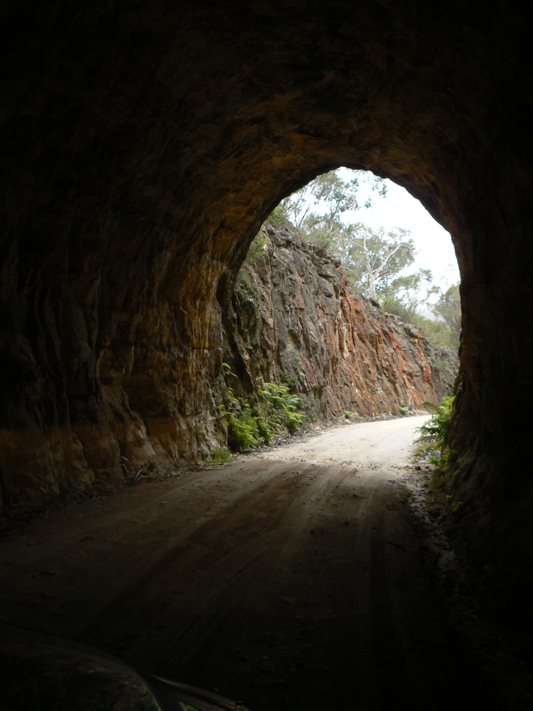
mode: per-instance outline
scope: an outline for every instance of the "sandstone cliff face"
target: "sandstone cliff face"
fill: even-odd
[[[245,261],[225,323],[226,349],[225,357],[244,383],[245,390],[253,391],[260,381],[279,381],[282,373],[298,384],[296,388],[319,417],[327,418],[347,411],[365,417],[381,414],[401,414],[400,408],[416,409],[425,401],[438,402],[444,394],[451,394],[457,361],[454,352],[432,347],[418,329],[382,311],[380,307],[351,290],[343,276],[341,264],[316,246],[304,242],[288,224],[276,228],[267,222],[265,231],[269,238],[261,257],[253,264]]]

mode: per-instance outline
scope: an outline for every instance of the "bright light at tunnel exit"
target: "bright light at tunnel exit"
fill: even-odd
[[[418,200],[410,195],[407,191],[390,180],[386,180],[388,194],[383,198],[372,192],[362,183],[360,193],[360,204],[364,203],[368,195],[374,203],[371,208],[362,208],[356,212],[348,212],[343,215],[343,220],[347,222],[363,222],[375,229],[383,227],[387,230],[398,227],[409,230],[416,246],[417,254],[412,269],[431,269],[435,283],[443,290],[460,281],[460,276],[454,249],[450,234],[440,225],[433,218]],[[352,171],[342,167],[339,172],[344,179],[349,179]]]

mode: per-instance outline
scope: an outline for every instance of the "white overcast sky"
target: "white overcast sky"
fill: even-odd
[[[381,198],[375,194],[373,207],[369,209],[364,208],[354,213],[345,213],[344,220],[365,222],[374,228],[383,227],[387,229],[402,227],[410,231],[418,252],[415,263],[408,271],[424,268],[433,271],[434,283],[445,289],[450,285],[458,282],[460,278],[455,253],[450,234],[436,222],[418,200],[414,198],[403,188],[387,180],[387,197]],[[341,174],[346,180],[352,171],[341,169]],[[364,187],[361,192],[362,202],[364,202]]]

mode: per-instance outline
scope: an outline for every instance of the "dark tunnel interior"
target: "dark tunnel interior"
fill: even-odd
[[[5,506],[121,477],[121,454],[138,466],[200,459],[212,439],[215,417],[209,385],[221,369],[221,319],[239,268],[260,225],[279,200],[323,172],[340,166],[370,170],[407,188],[452,235],[461,272],[462,326],[461,358],[451,444],[457,452],[453,490],[463,503],[460,528],[474,560],[499,572],[494,587],[503,610],[531,621],[530,606],[517,603],[533,581],[531,510],[533,499],[530,446],[532,379],[533,290],[531,88],[530,38],[520,5],[513,0],[483,3],[368,0],[323,3],[310,0],[190,3],[167,0],[96,0],[92,2],[11,0],[0,11],[2,71],[1,143],[2,231],[0,246],[0,359],[2,375],[0,434],[1,494]]]

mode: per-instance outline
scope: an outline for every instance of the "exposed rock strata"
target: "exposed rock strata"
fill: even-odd
[[[401,413],[400,408],[416,409],[423,401],[438,402],[444,394],[451,394],[457,361],[452,352],[432,347],[418,329],[382,311],[380,307],[352,291],[343,276],[341,264],[316,246],[303,242],[289,224],[276,228],[267,223],[266,230],[269,240],[265,246],[263,256],[254,263],[245,262],[232,299],[232,307],[225,322],[228,347],[225,357],[244,383],[244,389],[254,390],[261,381],[280,381],[282,373],[291,378],[313,412],[324,419],[348,411],[360,416]]]

